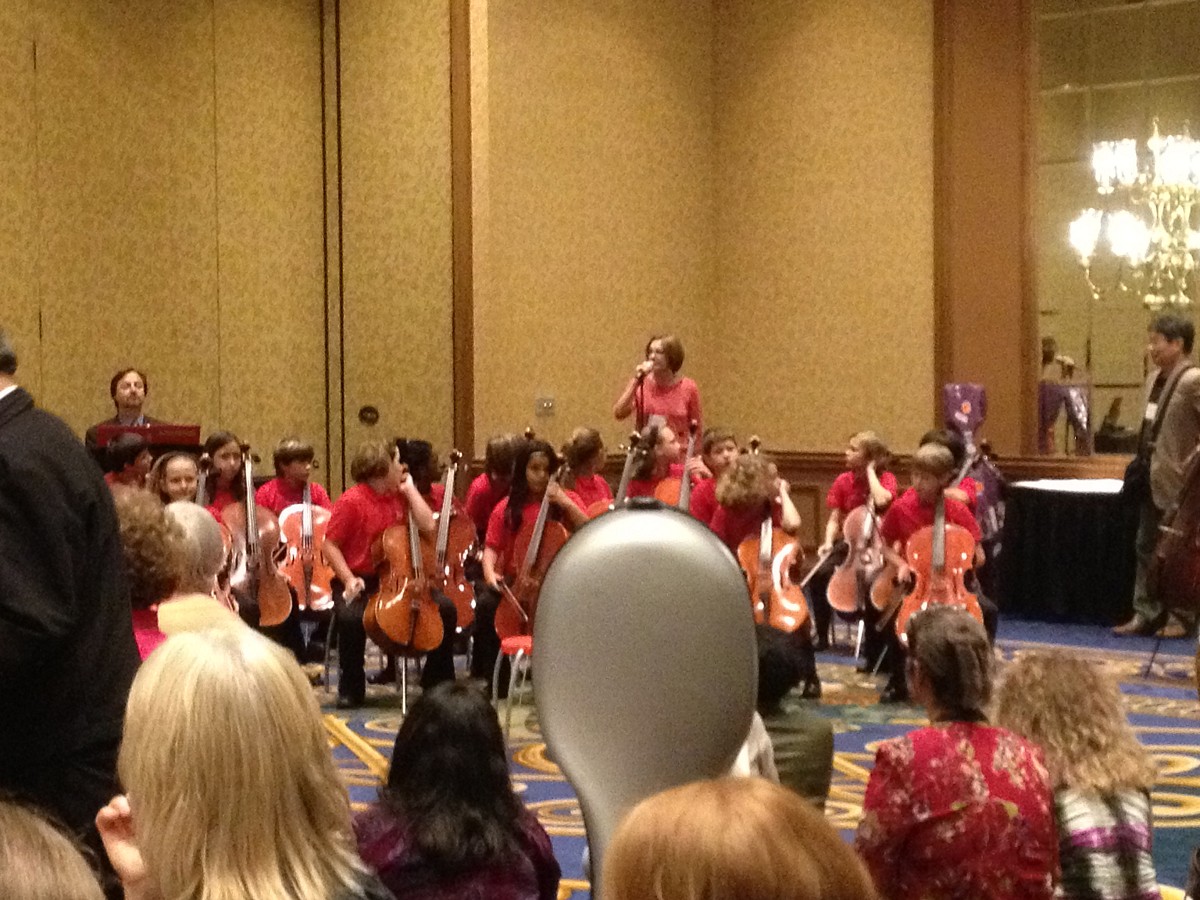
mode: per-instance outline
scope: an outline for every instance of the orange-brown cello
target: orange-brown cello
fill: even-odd
[[[684,472],[682,476],[669,476],[660,481],[656,487],[654,493],[655,498],[669,506],[674,506],[685,512],[690,512],[690,498],[693,485],[691,475],[687,472],[686,463],[694,456],[699,423],[693,419],[689,424],[689,433],[686,453],[684,459]]]
[[[511,583],[501,582],[501,602],[495,614],[495,629],[500,638],[532,634],[534,620],[543,578],[553,558],[569,538],[569,533],[562,523],[548,519],[551,489],[557,483],[559,474],[557,470],[551,477],[539,508],[538,514],[533,522],[524,521],[520,530],[515,537],[509,559],[522,561]]]
[[[464,568],[476,539],[475,529],[469,518],[455,507],[455,483],[462,456],[458,450],[451,450],[449,464],[445,475],[443,501],[437,515],[438,528],[435,536],[421,535],[421,551],[429,587],[442,593],[454,603],[457,611],[457,628],[461,630],[469,626],[474,620],[475,597],[473,587],[464,573]]]
[[[238,602],[230,588],[230,569],[232,545],[232,536],[228,527],[223,522],[217,521],[224,549],[224,561],[217,577],[217,584],[214,597],[231,611],[238,612]],[[195,502],[200,505],[204,505],[207,489],[207,481],[213,463],[208,453],[202,453],[197,461],[198,474],[196,498]]]
[[[422,556],[420,536],[410,509],[406,522],[390,526],[379,536],[374,552],[380,577],[379,589],[367,604],[364,614],[364,631],[385,651],[394,655],[419,656],[436,649],[444,638],[444,629],[437,603],[431,597]]]
[[[769,625],[783,632],[791,633],[806,626],[809,620],[809,611],[800,584],[795,581],[793,575],[802,559],[803,553],[798,544],[780,528],[773,526],[771,505],[769,501],[765,506],[758,536],[745,539],[738,547],[737,557],[747,578],[756,622]],[[751,453],[758,455],[761,443],[757,437],[751,437],[750,442]]]
[[[884,564],[881,542],[878,531],[878,518],[873,499],[869,497],[866,504],[850,511],[842,525],[843,536],[849,549],[846,558],[835,570],[831,576],[827,587],[827,598],[831,608],[846,615],[851,615],[858,611]]]
[[[902,643],[906,642],[907,627],[911,617],[934,605],[948,605],[962,608],[982,623],[983,615],[976,596],[967,590],[964,581],[965,575],[973,566],[976,545],[972,536],[965,528],[946,522],[944,498],[938,497],[934,524],[916,531],[908,540],[905,547],[906,559],[916,578],[914,588],[902,601],[896,617],[895,627]]]
[[[293,604],[290,586],[276,565],[280,543],[279,523],[274,513],[256,505],[252,471],[253,459],[248,443],[242,446],[245,499],[227,506],[222,512],[222,519],[229,529],[232,539],[230,558],[230,584],[235,596],[257,604],[259,611],[259,626],[267,627],[282,624],[292,612]]]
[[[327,510],[312,503],[310,485],[305,482],[302,502],[287,507],[280,512],[279,523],[285,546],[285,554],[280,568],[296,593],[298,608],[319,611],[329,610],[333,605],[332,588],[333,570],[322,552],[325,532],[331,513]]]

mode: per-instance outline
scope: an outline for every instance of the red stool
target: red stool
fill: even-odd
[[[493,673],[493,692],[492,701],[494,706],[499,707],[498,685],[502,663],[505,658],[512,658],[505,712],[504,734],[507,740],[510,730],[511,714],[514,692],[525,687],[528,674],[533,643],[531,635],[517,635],[502,638]],[[521,661],[525,661],[525,666],[522,670]]]

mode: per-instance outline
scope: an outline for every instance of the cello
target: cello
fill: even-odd
[[[445,475],[443,500],[437,516],[438,527],[434,539],[422,534],[421,552],[429,587],[442,593],[451,599],[457,609],[457,629],[464,629],[474,621],[475,596],[473,587],[463,571],[476,539],[474,526],[468,518],[454,507],[456,475],[463,456],[459,450],[451,450],[449,464]]]
[[[431,596],[423,562],[420,535],[410,509],[406,521],[389,526],[379,537],[374,550],[380,575],[378,592],[368,601],[364,614],[364,631],[385,651],[394,655],[420,656],[437,648],[444,638],[444,629],[438,606]]]
[[[228,505],[222,513],[222,519],[229,529],[232,542],[230,557],[230,585],[233,592],[259,608],[259,627],[279,626],[291,614],[293,603],[291,591],[286,579],[277,567],[277,556],[280,549],[280,533],[278,520],[272,511],[256,506],[252,471],[253,459],[249,444],[241,444],[245,500]]]
[[[915,576],[915,587],[902,601],[896,617],[895,628],[902,644],[907,642],[907,628],[911,617],[935,604],[961,607],[982,624],[983,616],[976,596],[967,590],[964,580],[966,574],[973,566],[976,544],[970,533],[960,526],[946,522],[944,497],[939,496],[936,506],[934,524],[920,529],[909,538],[905,547],[905,557]]]
[[[217,583],[214,597],[234,613],[238,612],[238,603],[230,587],[230,568],[232,545],[232,536],[228,527],[219,520],[217,522],[224,550],[224,562],[217,576]],[[206,453],[202,453],[197,461],[198,477],[195,503],[203,507],[207,488],[207,481],[212,465],[211,457]]]
[[[800,584],[793,579],[793,573],[803,558],[803,553],[796,541],[780,528],[773,525],[771,501],[767,500],[758,536],[744,539],[738,547],[737,558],[747,578],[755,621],[787,633],[795,632],[809,623],[809,610]],[[756,436],[749,441],[751,454],[758,455],[761,442]]]
[[[857,612],[869,592],[871,584],[879,574],[884,564],[881,541],[878,532],[878,515],[872,499],[868,498],[867,503],[852,510],[842,524],[843,537],[848,547],[846,559],[835,570],[831,576],[827,588],[827,598],[831,608],[845,615],[851,615]]]
[[[1190,618],[1200,611],[1200,452],[1194,452],[1185,468],[1183,487],[1176,501],[1165,513],[1159,527],[1159,534],[1149,569],[1149,584],[1152,595],[1158,597],[1167,609],[1183,613]],[[1200,654],[1197,664],[1200,668]]]
[[[686,464],[694,455],[699,423],[692,419],[689,423],[689,434],[684,463],[684,472],[682,476],[669,476],[661,481],[656,487],[654,493],[655,498],[666,505],[676,507],[685,513],[690,511],[690,500],[692,488],[692,479],[686,468]]]
[[[287,507],[279,514],[279,525],[285,545],[285,554],[280,568],[296,593],[298,608],[319,611],[327,610],[333,607],[332,588],[333,570],[322,552],[325,530],[331,515],[329,511],[312,503],[310,484],[304,483],[302,502]]]
[[[560,473],[556,471],[550,478],[534,522],[524,521],[514,540],[511,559],[521,559],[522,563],[511,586],[504,582],[500,584],[502,601],[495,614],[495,631],[501,638],[532,634],[534,618],[543,578],[553,558],[569,538],[569,533],[562,523],[548,519],[551,500],[551,488],[556,485]]]
[[[631,479],[636,453],[641,437],[638,432],[631,432],[622,471],[616,495],[612,502],[599,500],[590,505],[586,511],[586,515],[590,519],[624,505],[628,490],[628,486]]]

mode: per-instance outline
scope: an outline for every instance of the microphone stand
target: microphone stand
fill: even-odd
[[[646,420],[644,398],[644,386],[645,376],[638,377],[635,393],[635,413],[636,429],[639,433],[645,428]]]

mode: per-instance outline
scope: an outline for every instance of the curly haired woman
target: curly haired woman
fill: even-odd
[[[1156,900],[1160,897],[1151,852],[1152,819],[1149,792],[1156,778],[1155,767],[1127,721],[1117,685],[1100,666],[1070,655],[1041,653],[1023,656],[1011,667],[998,693],[998,723],[1042,747],[1053,786],[1062,873],[1061,896],[1080,900]]]

